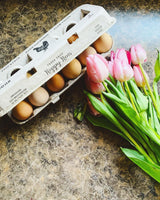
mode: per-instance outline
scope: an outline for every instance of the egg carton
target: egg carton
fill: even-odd
[[[83,4],[74,10],[61,21],[25,50],[19,55],[0,70],[0,117],[6,114],[17,124],[23,124],[33,118],[49,104],[51,103],[55,104],[60,99],[60,95],[63,93],[80,78],[85,72],[85,68],[83,68],[81,74],[76,78],[72,80],[67,81],[64,88],[60,92],[54,93],[50,96],[48,101],[45,105],[35,108],[32,115],[27,120],[23,121],[18,121],[12,117],[11,110],[19,103],[26,98],[33,92],[38,88],[44,84],[51,78],[60,71],[69,63],[100,37],[104,33],[116,22],[115,18],[110,16],[104,8],[100,6],[87,4]],[[32,76],[27,76],[28,72]]]

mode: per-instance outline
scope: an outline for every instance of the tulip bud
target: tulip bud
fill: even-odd
[[[147,84],[146,83],[141,70],[139,66],[140,65],[135,65],[137,66],[133,66],[134,76],[135,81],[138,87],[143,87]],[[145,73],[145,74],[148,80],[149,80],[149,78],[146,72]]]
[[[131,54],[131,60],[132,64],[137,65],[140,63],[142,64],[142,63],[146,62],[147,58],[146,51],[142,48],[143,47],[139,44],[135,45],[132,45],[130,50]]]
[[[122,82],[125,81],[127,81],[132,78],[134,73],[133,74],[133,70],[131,66],[127,63],[122,60],[116,58],[114,61],[113,68],[113,73],[115,77],[115,79],[116,79]]]
[[[86,58],[87,60],[87,73],[89,77],[93,82],[98,83],[102,82],[107,78],[109,74],[108,69],[108,63],[106,59],[102,56],[99,54],[93,54],[95,55],[90,55]]]
[[[86,73],[85,80],[86,88],[94,94],[99,94],[103,92],[104,90],[105,92],[105,89],[102,83],[98,82],[100,83],[96,83],[91,80],[87,74]]]

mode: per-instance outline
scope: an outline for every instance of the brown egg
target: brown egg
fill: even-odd
[[[79,76],[81,72],[82,68],[81,64],[77,59],[73,59],[71,62],[62,69],[62,72],[65,77],[69,79],[73,79]]]
[[[78,57],[78,58],[82,65],[86,65],[86,58],[88,55],[95,54],[97,53],[95,49],[92,47],[90,46],[82,52]]]
[[[78,39],[78,35],[76,34],[74,34],[69,38],[68,39],[69,44],[71,44],[76,40]]]
[[[33,92],[33,93],[28,96],[28,99],[32,105],[37,106],[41,106],[47,103],[48,99],[49,99],[49,95],[46,89],[42,88],[44,87],[40,87]]]
[[[30,78],[32,75],[31,74],[27,72],[27,78]]]
[[[107,33],[105,33],[97,39],[93,44],[94,47],[98,53],[104,53],[110,50],[112,46],[113,42],[112,37]]]
[[[57,73],[58,74],[55,74],[49,81],[48,80],[46,84],[49,90],[51,90],[53,92],[57,92],[63,89],[65,85],[65,81],[63,77],[61,76],[63,75],[61,75]]]
[[[13,117],[14,117],[18,120],[22,121],[28,119],[31,115],[33,113],[33,109],[31,105],[25,101],[23,101],[21,102],[12,109],[12,113]]]

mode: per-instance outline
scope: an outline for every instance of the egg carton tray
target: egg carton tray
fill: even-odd
[[[51,78],[60,71],[69,63],[81,53],[111,27],[112,27],[116,20],[115,18],[110,16],[104,8],[100,6],[87,4],[83,4],[74,10],[61,21],[25,50],[19,55],[0,70],[0,118],[6,114],[17,124],[24,124],[35,116],[41,111],[49,104],[51,103],[55,104],[60,98],[60,95],[64,92],[80,78],[82,77],[85,72],[85,67],[83,68],[81,73],[76,79],[67,81],[64,89],[59,92],[55,93],[51,95],[48,102],[44,105],[40,107],[35,108],[31,117],[24,121],[18,121],[12,117],[11,110],[19,103],[26,98],[33,92],[38,88],[44,84]],[[29,73],[31,76],[26,75]],[[104,56],[107,54],[101,54]]]

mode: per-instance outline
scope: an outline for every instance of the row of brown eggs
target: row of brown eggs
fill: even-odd
[[[85,66],[86,64],[86,57],[91,54],[102,53],[104,53],[110,50],[112,46],[112,39],[110,35],[106,33],[105,33],[97,39],[94,43],[81,53],[78,57],[74,59],[67,65],[62,69],[60,73],[55,74],[51,79],[47,81],[45,85],[46,89],[44,87],[40,87],[31,94],[28,96],[27,100],[24,100],[17,105],[12,109],[12,116],[18,120],[23,121],[27,119],[32,115],[34,107],[37,107],[45,105],[48,102],[49,98],[49,92],[54,93],[61,91],[65,86],[65,79],[74,79],[80,75],[82,69],[82,65]]]

